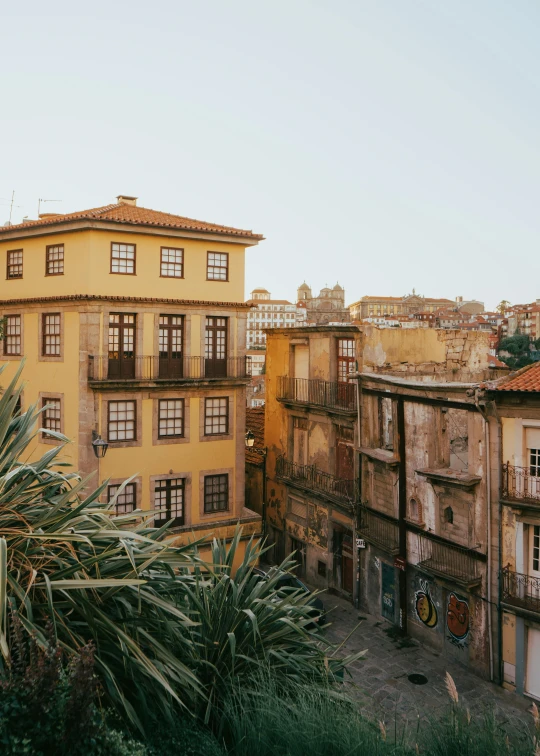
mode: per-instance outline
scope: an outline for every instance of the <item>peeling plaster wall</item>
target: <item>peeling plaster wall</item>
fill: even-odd
[[[466,332],[459,330],[435,329],[379,329],[372,326],[363,326],[365,340],[362,356],[365,371],[372,371],[376,372],[382,369],[399,372],[418,373],[466,370],[470,372],[488,370],[489,334],[480,332]]]

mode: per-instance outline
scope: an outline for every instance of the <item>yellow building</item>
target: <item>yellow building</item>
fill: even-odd
[[[490,397],[495,403],[502,436],[502,459],[498,460],[501,479],[501,499],[500,561],[502,568],[500,578],[500,618],[502,629],[503,678],[505,686],[540,700],[540,363],[536,363],[498,382],[490,393]]]
[[[140,208],[135,197],[119,196],[116,204],[69,214],[42,214],[38,220],[0,228],[0,255],[6,274],[0,298],[6,333],[2,343],[3,361],[8,363],[4,384],[25,355],[23,409],[33,403],[45,406],[43,429],[33,453],[40,456],[57,441],[46,430],[61,431],[73,442],[66,452],[72,465],[83,474],[95,473],[92,486],[109,478],[108,498],[127,477],[136,476],[117,500],[117,510],[155,509],[157,524],[171,520],[179,540],[209,533],[229,534],[237,520],[243,522],[245,535],[260,531],[260,517],[244,508],[244,449],[246,389],[248,370],[246,351],[247,306],[244,302],[244,251],[264,238],[252,232]],[[98,435],[109,443],[104,459],[96,459],[94,443]]]

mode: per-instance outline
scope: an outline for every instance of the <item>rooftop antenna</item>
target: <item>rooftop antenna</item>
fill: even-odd
[[[38,217],[39,219],[40,211],[40,207],[41,203],[52,202],[60,202],[63,200],[55,199],[47,199],[39,198],[38,201]]]
[[[10,207],[10,209],[9,220],[4,224],[5,226],[12,225],[11,223],[12,213],[13,208],[19,208],[23,206],[14,205],[14,201],[15,191],[13,189],[11,199],[4,198],[0,198],[0,200],[2,200],[9,203]]]

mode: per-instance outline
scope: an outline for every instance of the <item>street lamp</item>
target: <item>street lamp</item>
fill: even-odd
[[[99,459],[104,458],[106,454],[109,445],[107,441],[103,440],[96,430],[92,430],[92,445],[95,456]]]
[[[255,436],[253,432],[248,429],[245,435],[245,444],[246,448],[262,457],[263,465],[262,497],[262,534],[264,540],[266,537],[266,466],[267,448],[254,448]]]

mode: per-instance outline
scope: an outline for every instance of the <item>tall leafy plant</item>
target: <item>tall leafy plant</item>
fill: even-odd
[[[276,592],[276,579],[262,580],[253,573],[261,546],[252,540],[235,574],[233,568],[241,536],[239,529],[231,545],[215,539],[209,565],[197,554],[197,544],[175,548],[166,538],[166,527],[152,528],[151,513],[136,512],[117,516],[113,504],[100,501],[106,484],[88,493],[88,482],[62,464],[61,453],[68,440],[56,433],[58,444],[36,461],[28,461],[41,413],[35,405],[22,414],[17,412],[20,370],[0,397],[0,675],[9,673],[11,638],[7,619],[9,611],[16,612],[25,631],[44,649],[48,648],[47,625],[50,621],[56,642],[65,654],[75,656],[90,643],[94,649],[94,663],[108,704],[141,730],[147,720],[174,719],[180,711],[201,712],[209,722],[232,680],[246,677],[259,667],[268,665],[297,680],[329,679],[352,658],[337,661],[333,649],[313,632],[307,597]]]

